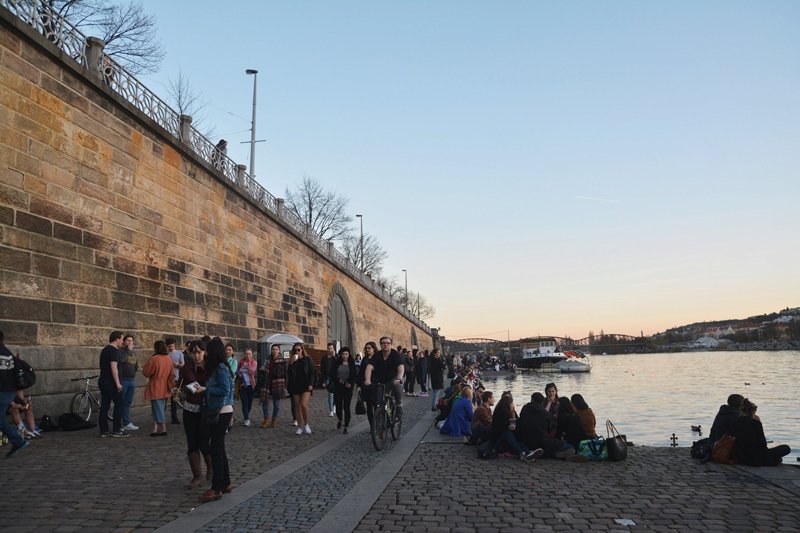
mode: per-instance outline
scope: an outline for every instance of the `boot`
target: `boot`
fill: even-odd
[[[189,485],[189,488],[196,488],[201,486],[206,482],[203,478],[200,453],[196,451],[187,453],[193,477]]]
[[[270,425],[271,421],[270,417],[266,417],[263,421],[261,427],[264,428],[268,428]]]
[[[277,418],[273,418],[270,427],[272,428],[276,428],[277,424]]]
[[[206,465],[207,470],[206,471],[206,479],[207,481],[211,481],[213,477],[213,471],[212,458],[210,454],[205,454],[204,458]]]

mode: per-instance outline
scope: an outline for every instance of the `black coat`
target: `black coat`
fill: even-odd
[[[762,423],[760,421],[748,416],[738,416],[731,424],[728,433],[737,439],[735,447],[737,460],[742,464],[754,466],[762,466],[770,464],[767,452],[768,449]]]
[[[727,433],[730,433],[731,424],[740,416],[739,412],[726,404],[721,405],[712,425],[709,436],[709,439],[713,442],[718,441],[721,437]]]
[[[581,441],[588,438],[579,417],[575,414],[571,415],[563,414],[559,414],[557,421],[558,425],[558,435],[566,441],[574,446],[578,446]]]
[[[548,456],[551,456],[561,449],[563,442],[559,439],[550,436],[556,429],[556,423],[551,414],[542,407],[535,407],[529,403],[522,408],[517,426],[517,435],[530,449],[542,448]]]
[[[444,373],[446,366],[444,359],[430,356],[428,363],[428,370],[431,382],[431,389],[438,390],[444,389]]]

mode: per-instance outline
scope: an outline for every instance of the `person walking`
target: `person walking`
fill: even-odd
[[[175,384],[180,384],[180,371],[185,363],[185,353],[181,350],[177,350],[177,342],[172,338],[167,338],[165,341],[168,352],[173,365],[173,379]],[[180,422],[177,415],[178,404],[175,398],[171,396],[170,400],[171,418],[171,424],[179,424]]]
[[[279,414],[281,399],[287,396],[286,384],[287,366],[280,349],[280,345],[274,344],[271,349],[272,355],[268,368],[267,384],[265,393],[266,395],[262,401],[264,412],[264,420],[262,427],[267,427],[276,428]],[[268,415],[268,410],[269,406],[266,400],[268,397],[272,403],[272,412],[271,421]]]
[[[250,416],[256,379],[257,362],[253,357],[252,349],[247,348],[244,353],[244,357],[240,361],[238,367],[238,374],[241,380],[240,397],[242,405],[243,425],[247,427],[251,426]]]
[[[337,430],[343,428],[343,433],[347,435],[351,417],[351,404],[354,388],[358,374],[358,369],[355,362],[352,358],[348,347],[342,347],[339,352],[336,363],[332,371],[334,380],[334,393],[337,422]]]
[[[211,488],[204,492],[198,499],[202,502],[208,502],[221,499],[223,493],[229,493],[232,489],[229,470],[228,460],[225,447],[225,439],[227,430],[233,415],[234,375],[227,361],[225,353],[225,347],[220,338],[216,337],[207,346],[207,362],[206,366],[208,374],[205,393],[206,397],[206,409],[211,410],[218,410],[218,417],[210,426],[210,449],[213,463]]]
[[[335,416],[334,389],[335,376],[333,370],[337,362],[334,342],[328,342],[326,348],[326,353],[321,362],[320,371],[324,386],[328,392],[328,404],[329,416],[331,417]]]
[[[142,369],[143,374],[148,380],[145,391],[145,399],[150,400],[153,420],[153,429],[150,435],[151,437],[167,435],[165,414],[166,400],[172,396],[172,392],[175,386],[173,362],[170,357],[167,345],[164,341],[159,340],[154,343],[154,353]]]
[[[417,353],[416,365],[415,372],[417,381],[420,385],[421,390],[420,397],[428,397],[428,390],[427,386],[428,376],[428,356],[427,351],[419,350]]]
[[[0,329],[0,430],[8,439],[11,445],[11,450],[5,455],[8,459],[29,445],[27,441],[21,436],[15,425],[9,423],[5,414],[12,405],[17,394],[17,389],[15,377],[15,358],[13,354],[4,344],[4,333]]]
[[[308,406],[313,392],[314,376],[314,365],[311,357],[307,355],[302,343],[294,343],[292,350],[294,359],[290,365],[288,371],[288,385],[289,393],[293,396],[296,409],[296,420],[298,424],[296,435],[300,435],[304,433],[311,434],[311,430],[308,417]]]

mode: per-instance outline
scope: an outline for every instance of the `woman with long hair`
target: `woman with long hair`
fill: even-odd
[[[558,400],[557,434],[565,441],[577,448],[580,442],[588,438],[587,434],[572,402],[569,397],[560,397]]]
[[[151,401],[151,409],[153,420],[153,429],[151,433],[151,437],[167,435],[165,416],[166,400],[172,396],[172,390],[175,386],[174,379],[174,366],[168,352],[166,343],[162,340],[154,342],[154,353],[142,369],[143,375],[148,378],[145,394],[145,399]]]
[[[573,394],[570,398],[581,421],[584,430],[588,437],[596,437],[596,418],[593,412],[581,394]]]
[[[736,440],[735,450],[737,459],[741,464],[753,466],[776,466],[782,463],[782,458],[791,452],[789,445],[780,445],[768,449],[762,423],[756,414],[757,406],[746,398],[741,401],[741,415],[731,424],[730,433]]]
[[[550,383],[546,384],[545,389],[545,408],[555,419],[558,414],[559,405],[558,398],[558,390],[555,383]]]
[[[350,408],[358,371],[348,347],[342,347],[339,351],[331,376],[334,381],[334,390],[335,412],[338,420],[337,425],[337,430],[343,428],[343,434],[348,433],[351,416]]]
[[[233,415],[234,375],[227,361],[223,342],[216,336],[207,344],[207,361],[206,366],[208,374],[205,393],[206,397],[206,410],[219,410],[219,415],[215,422],[210,425],[210,448],[213,465],[212,482],[211,487],[199,497],[200,501],[207,502],[220,499],[223,493],[229,493],[232,489],[225,446],[225,438],[227,430]]]
[[[272,412],[271,421],[268,415],[265,407],[265,418],[263,427],[268,427],[275,428],[277,425],[277,418],[279,414],[280,404],[281,399],[287,395],[286,386],[286,382],[287,368],[279,345],[275,344],[271,346],[271,358],[268,365],[267,390],[267,396],[271,399],[272,405]]]
[[[253,357],[252,349],[248,348],[244,352],[244,357],[239,361],[237,372],[241,380],[240,396],[242,407],[243,419],[244,417],[243,425],[247,427],[251,425],[250,414],[256,382],[257,361]]]
[[[492,445],[497,453],[510,452],[518,456],[521,460],[530,462],[543,455],[543,451],[540,447],[533,451],[517,438],[515,433],[516,429],[517,415],[511,394],[504,393],[496,406],[492,416]]]
[[[185,396],[183,411],[183,426],[187,443],[187,453],[193,478],[190,484],[190,488],[200,487],[206,481],[211,481],[213,470],[209,442],[209,428],[201,422],[201,408],[205,401],[205,395],[207,376],[205,356],[205,344],[201,341],[192,341],[189,345],[189,355],[180,371],[180,375],[183,385]],[[204,481],[202,473],[201,455],[205,460],[207,471]]]
[[[311,434],[311,430],[308,417],[308,408],[313,389],[315,375],[313,362],[311,358],[306,352],[302,343],[294,343],[292,350],[292,354],[294,358],[289,367],[288,374],[289,393],[293,396],[295,404],[298,427],[296,431],[296,435],[300,435],[304,433]]]

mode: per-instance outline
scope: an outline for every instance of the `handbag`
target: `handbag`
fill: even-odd
[[[578,455],[584,456],[593,461],[607,460],[609,457],[605,439],[601,436],[600,436],[580,441],[577,452]]]
[[[737,464],[735,449],[736,445],[736,438],[728,434],[724,434],[714,445],[712,453],[712,460],[717,463],[726,464]]]
[[[620,435],[613,423],[609,420],[606,421],[607,436],[605,441],[609,460],[614,461],[621,461],[626,459],[627,455],[627,443],[624,436]]]
[[[355,414],[359,415],[363,415],[366,414],[366,408],[365,404],[363,400],[359,399],[356,403],[355,408]]]

